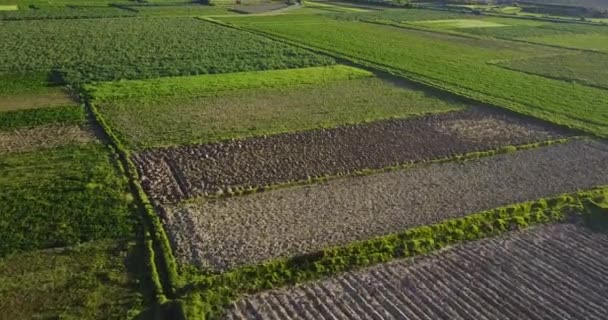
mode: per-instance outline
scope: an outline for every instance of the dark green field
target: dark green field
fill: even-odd
[[[0,319],[321,319],[449,318],[578,319],[581,314],[603,320],[608,302],[600,281],[589,281],[604,268],[587,256],[573,264],[578,254],[604,250],[588,239],[602,239],[608,227],[608,141],[608,17],[603,0],[540,0],[535,4],[491,4],[391,1],[383,2],[307,1],[300,5],[274,2],[213,0],[0,0],[0,298]],[[538,237],[544,252],[559,250],[559,242],[576,251],[538,262],[541,267],[499,273],[485,266],[454,266],[469,256],[525,255],[527,228],[562,230],[564,221],[574,225],[579,238],[561,234]],[[427,255],[441,259],[441,273],[421,262]],[[405,262],[413,283],[389,270]],[[440,304],[425,292],[436,292],[460,298]],[[526,287],[486,288],[479,285],[525,283]],[[376,282],[364,285],[361,276],[370,273]],[[306,292],[304,300],[280,292]],[[508,239],[524,247],[511,248],[500,239]],[[483,254],[471,252],[487,241]],[[451,252],[452,259],[434,251]]]

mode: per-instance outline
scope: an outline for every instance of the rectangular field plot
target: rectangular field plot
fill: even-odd
[[[133,79],[183,75],[204,74],[273,69],[281,69],[334,64],[333,59],[246,32],[239,31],[192,18],[137,18],[139,19],[60,20],[0,22],[0,36],[3,40],[3,49],[0,53],[0,68],[2,74],[47,73],[53,68],[60,69],[63,80],[69,83],[80,83],[97,80]],[[226,54],[226,48],[230,48],[230,54]]]
[[[484,151],[509,145],[519,145],[568,136],[565,131],[546,125],[488,109],[472,108],[467,110],[402,120],[390,120],[330,129],[317,130],[201,145],[147,150],[137,153],[134,158],[148,195],[158,202],[176,201],[198,196],[241,191],[297,181],[305,183],[310,179],[347,174],[353,172],[385,168],[391,166],[447,157],[477,151]]]
[[[85,320],[102,319],[122,319],[134,317],[143,309],[143,296],[137,291],[138,285],[130,267],[136,257],[133,245],[119,241],[99,241],[74,247],[48,250],[41,250],[20,254],[16,254],[0,259],[0,307],[2,319],[81,319]]]
[[[463,162],[454,162],[417,166],[407,170],[388,172],[369,176],[332,180],[324,184],[271,191],[246,196],[215,200],[208,200],[164,206],[162,211],[166,229],[171,237],[176,255],[182,263],[192,263],[204,268],[219,270],[315,251],[327,247],[402,231],[411,227],[430,224],[501,206],[608,184],[608,145],[602,142],[578,140],[574,142]]]
[[[237,90],[206,97],[172,97],[156,100],[131,101],[127,99],[102,103],[98,108],[108,123],[127,146],[137,149],[215,142],[225,140],[280,133],[332,127],[392,118],[405,118],[415,116],[463,109],[467,106],[457,102],[431,96],[423,91],[409,89],[397,84],[374,78],[330,82],[320,85],[287,86],[283,88],[263,88],[252,90]]]
[[[253,317],[257,319],[274,319],[277,314],[283,319],[487,319],[603,319],[608,312],[606,265],[608,261],[608,237],[602,233],[595,233],[581,226],[566,224],[557,224],[511,233],[496,239],[488,239],[462,245],[429,256],[398,261],[323,280],[292,287],[264,292],[242,298],[227,309],[223,319],[243,319]]]
[[[499,65],[511,69],[544,76],[551,78],[600,87],[608,89],[608,55],[597,53],[581,53],[568,55],[544,57],[510,61],[506,61],[498,64]]]
[[[306,17],[307,27],[298,26],[298,17],[278,17],[254,17],[246,19],[224,18],[220,20],[292,41],[319,48],[336,55],[375,67],[389,70],[403,76],[452,92],[519,112],[531,116],[592,132],[601,136],[608,136],[608,116],[597,104],[601,101],[608,101],[608,91],[504,69],[487,62],[564,54],[564,49],[493,39],[474,39],[432,32],[419,31],[398,27],[351,21],[338,20],[323,16]],[[494,28],[469,28],[461,30],[501,30],[507,27]]]
[[[524,38],[524,40],[544,44],[557,45],[570,48],[574,48],[608,52],[608,32],[603,34],[572,34],[550,35],[545,36]]]
[[[5,154],[0,157],[0,224],[0,256],[19,251],[70,245],[92,240],[127,236],[132,230],[130,198],[127,194],[127,186],[107,148],[97,142],[66,146],[45,150]]]
[[[470,19],[450,19],[446,20],[439,20],[419,21],[414,24],[436,28],[445,28],[449,29],[456,28],[454,29],[469,28],[486,28],[503,27],[507,26],[507,25],[489,21]]]

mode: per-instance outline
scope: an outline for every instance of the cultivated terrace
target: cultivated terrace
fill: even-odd
[[[608,312],[608,0],[542,0],[496,5],[466,1],[417,2],[384,0],[287,2],[271,0],[244,1],[136,0],[0,0],[0,319],[42,319],[606,319]]]

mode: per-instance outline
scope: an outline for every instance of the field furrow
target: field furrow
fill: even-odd
[[[586,270],[584,262],[596,261],[606,266],[608,262],[608,246],[600,245],[608,239],[606,233],[596,233],[580,225],[568,224],[553,224],[504,235],[498,238],[482,240],[466,244],[434,254],[417,258],[402,260],[323,280],[288,288],[269,291],[245,297],[228,308],[225,318],[238,319],[244,301],[256,301],[251,306],[258,307],[277,296],[295,296],[300,306],[310,306],[310,299],[322,300],[335,311],[344,303],[350,308],[368,307],[365,316],[373,314],[391,314],[388,318],[421,319],[442,317],[472,319],[483,319],[471,312],[487,312],[490,319],[601,319],[608,311],[608,279],[604,276],[608,269],[598,270]],[[356,288],[357,299],[344,299],[345,289],[344,284],[351,288]],[[577,251],[577,247],[587,246],[591,238],[593,251]],[[299,293],[316,287],[316,296],[310,297]],[[261,319],[268,319],[267,313],[272,310],[258,309]],[[419,303],[423,297],[433,297],[430,301]],[[301,319],[297,313],[286,319]],[[376,298],[380,303],[369,303]],[[399,307],[399,313],[395,313],[394,307]],[[270,309],[279,306],[269,304]],[[590,273],[579,273],[583,269]]]
[[[518,145],[567,136],[567,131],[544,124],[497,111],[479,108],[473,108],[463,111],[446,113],[411,119],[391,120],[338,128],[308,131],[210,144],[148,150],[138,153],[134,158],[144,180],[144,186],[151,197],[160,202],[178,201],[190,196],[201,196],[239,189],[254,188],[295,181],[306,181],[312,178],[337,175],[365,169],[379,169],[394,165],[428,160],[477,151],[483,151],[508,145]],[[183,177],[181,193],[174,189],[172,174]],[[164,170],[165,162],[174,164],[171,170]]]
[[[78,126],[61,126],[51,125],[32,128],[19,129],[11,131],[0,131],[0,154],[12,152],[21,152],[32,151],[38,149],[45,149],[74,144],[82,144],[94,141],[93,133]]]
[[[172,240],[177,256],[181,261],[216,270],[226,270],[244,264],[257,263],[270,259],[314,251],[328,246],[339,245],[399,231],[501,206],[608,184],[608,146],[603,142],[587,140],[575,140],[568,143],[495,156],[472,161],[442,163],[416,166],[406,170],[386,172],[374,175],[331,180],[327,183],[283,189],[245,196],[213,200],[207,199],[164,206],[165,225]]]

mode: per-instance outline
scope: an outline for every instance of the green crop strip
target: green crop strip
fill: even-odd
[[[608,119],[599,105],[608,100],[608,94],[603,90],[503,69],[486,63],[490,61],[524,58],[558,53],[560,49],[487,39],[465,39],[444,34],[418,31],[359,22],[339,21],[324,17],[302,17],[307,26],[303,28],[298,23],[298,17],[253,17],[245,19],[231,18],[221,18],[221,20],[241,26],[248,30],[317,51],[410,79],[416,82],[484,103],[502,107],[529,116],[535,117],[561,125],[586,131],[602,137],[608,136]],[[565,94],[556,95],[557,91]]]
[[[3,155],[0,160],[0,257],[10,253],[43,248],[66,246],[99,239],[127,237],[133,230],[134,224],[130,216],[130,203],[132,199],[126,192],[126,182],[121,177],[107,148],[97,143],[90,143],[82,145],[69,146],[48,150]]]
[[[306,180],[291,181],[269,185],[261,186],[232,187],[224,189],[215,193],[211,193],[205,196],[188,199],[187,202],[195,202],[203,198],[225,198],[244,195],[290,187],[301,185],[306,185],[325,182],[327,181],[349,177],[370,175],[385,172],[403,170],[413,168],[417,166],[462,161],[470,161],[493,156],[549,146],[557,144],[561,144],[569,142],[575,139],[583,139],[583,137],[575,137],[571,138],[562,138],[521,145],[500,147],[492,150],[478,151],[422,161],[404,163],[377,169],[363,169],[332,175],[310,177]]]
[[[186,268],[184,272],[192,279],[192,284],[182,290],[178,303],[183,317],[195,319],[216,318],[222,314],[225,306],[242,294],[256,292],[331,276],[399,258],[405,258],[428,253],[466,241],[472,241],[539,224],[566,221],[572,218],[582,216],[585,220],[597,214],[608,215],[608,187],[601,188],[502,207],[433,225],[417,227],[398,234],[393,234],[351,244],[346,246],[326,249],[322,251],[287,259],[280,259],[254,266],[250,266],[219,274],[199,275],[195,269]]]
[[[334,81],[373,77],[371,72],[343,65],[322,67],[313,67],[298,69],[277,70],[246,72],[211,75],[160,78],[156,79],[95,83],[83,86],[93,101],[99,103],[104,101],[121,99],[154,100],[159,97],[176,96],[180,98],[210,96],[223,91],[263,88],[281,88],[300,85],[322,84]]]
[[[81,106],[62,106],[60,107],[53,107],[37,109],[19,110],[16,111],[0,112],[0,130],[10,130],[22,128],[30,128],[38,126],[50,124],[67,125],[81,125],[85,124],[85,115]]]

